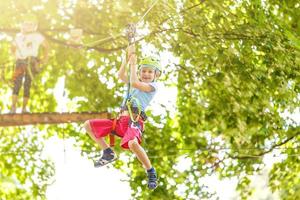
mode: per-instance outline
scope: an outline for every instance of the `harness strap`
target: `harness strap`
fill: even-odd
[[[114,118],[113,121],[112,130],[110,134],[109,133],[110,147],[114,147],[115,145],[115,137],[114,133],[115,135],[115,131],[117,120],[117,118]]]
[[[137,98],[133,97],[131,97],[127,100],[126,104],[130,117],[132,122],[138,122],[139,118],[140,118],[141,112],[142,111],[140,102]],[[137,116],[138,117],[134,118],[132,108],[132,101],[135,101],[137,105],[138,111]]]
[[[31,79],[33,80],[33,74],[31,68],[31,63],[32,65],[31,61],[32,63],[31,58],[32,57],[28,57],[27,62],[27,69]]]

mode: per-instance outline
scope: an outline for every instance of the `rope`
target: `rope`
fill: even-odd
[[[127,62],[127,63],[126,67],[130,69],[127,70],[128,83],[127,84],[127,92],[125,102],[126,105],[128,99],[130,98],[131,84],[130,73],[131,75],[131,68],[128,63],[128,59]],[[128,44],[127,49],[129,49],[131,39],[129,37],[128,40],[129,41]],[[133,37],[134,39],[134,36]],[[129,57],[128,58],[129,60]]]
[[[127,85],[127,92],[125,102],[125,104],[129,113],[130,118],[132,122],[137,122],[141,113],[141,108],[140,103],[138,99],[133,97],[130,95],[131,89],[131,66],[129,66],[129,68],[127,71],[128,82]],[[128,24],[127,28],[128,44],[128,50],[130,45],[134,45],[135,43],[136,25],[134,24]],[[135,101],[138,107],[138,114],[136,118],[135,120],[133,114],[131,107],[132,107],[132,101]],[[132,55],[128,55],[128,59],[130,59],[130,56]],[[128,66],[129,65],[125,66],[128,67]]]
[[[158,1],[159,0],[155,0],[154,2],[145,13],[142,17],[136,24],[137,27],[138,25],[138,24],[142,22],[142,21],[145,17],[155,5]]]

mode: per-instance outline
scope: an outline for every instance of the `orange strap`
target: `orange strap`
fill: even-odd
[[[113,132],[115,131],[116,126],[117,118],[114,118],[113,121],[112,130],[110,134],[109,133],[110,147],[116,146],[115,145],[115,136]]]

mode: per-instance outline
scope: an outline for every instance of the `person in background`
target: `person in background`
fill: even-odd
[[[40,71],[40,65],[46,63],[48,59],[48,51],[49,47],[43,35],[37,31],[38,25],[37,17],[31,14],[27,14],[27,15],[23,17],[23,21],[20,26],[20,32],[16,36],[12,44],[11,50],[14,55],[16,60],[16,64],[15,69],[13,76],[13,85],[12,104],[11,108],[10,113],[16,113],[19,92],[23,83],[24,78],[24,86],[22,113],[28,112],[27,107],[28,102],[30,95],[30,91],[31,85],[34,75]],[[43,50],[43,56],[40,58],[38,57],[40,48],[41,45],[44,49]]]

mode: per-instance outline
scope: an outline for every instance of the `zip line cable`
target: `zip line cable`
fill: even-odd
[[[123,35],[122,33],[116,34],[118,35],[111,34],[111,36],[88,43],[86,45],[82,45],[82,46],[87,48],[96,46],[98,44],[102,42],[104,42],[111,39],[116,39],[122,37]],[[185,11],[188,10],[192,9],[202,4],[203,3],[199,3],[191,6],[186,9],[181,9],[183,10],[178,11],[172,6],[165,2],[163,2],[163,5],[167,5],[170,8],[175,11],[176,14],[183,13],[182,15],[185,15]],[[150,7],[148,9],[144,14],[138,21],[135,25],[137,27],[143,20],[146,16],[151,10],[158,2],[160,0],[154,0]],[[167,21],[171,19],[173,18],[171,17],[166,20]],[[179,16],[177,15],[176,17],[178,18]],[[187,19],[189,19],[188,17]]]
[[[148,14],[158,1],[158,0],[154,1],[153,3],[145,13],[142,17],[136,24],[136,26],[140,25],[138,24],[141,23],[147,14]]]
[[[95,41],[87,44],[83,46],[86,47],[93,47],[102,42],[112,39],[121,37],[123,35],[121,32],[120,34],[109,36],[105,38],[98,40]],[[158,1],[159,0],[154,0],[150,7],[148,9],[144,14],[138,21],[135,25],[136,27],[142,22],[145,17],[152,9]]]

